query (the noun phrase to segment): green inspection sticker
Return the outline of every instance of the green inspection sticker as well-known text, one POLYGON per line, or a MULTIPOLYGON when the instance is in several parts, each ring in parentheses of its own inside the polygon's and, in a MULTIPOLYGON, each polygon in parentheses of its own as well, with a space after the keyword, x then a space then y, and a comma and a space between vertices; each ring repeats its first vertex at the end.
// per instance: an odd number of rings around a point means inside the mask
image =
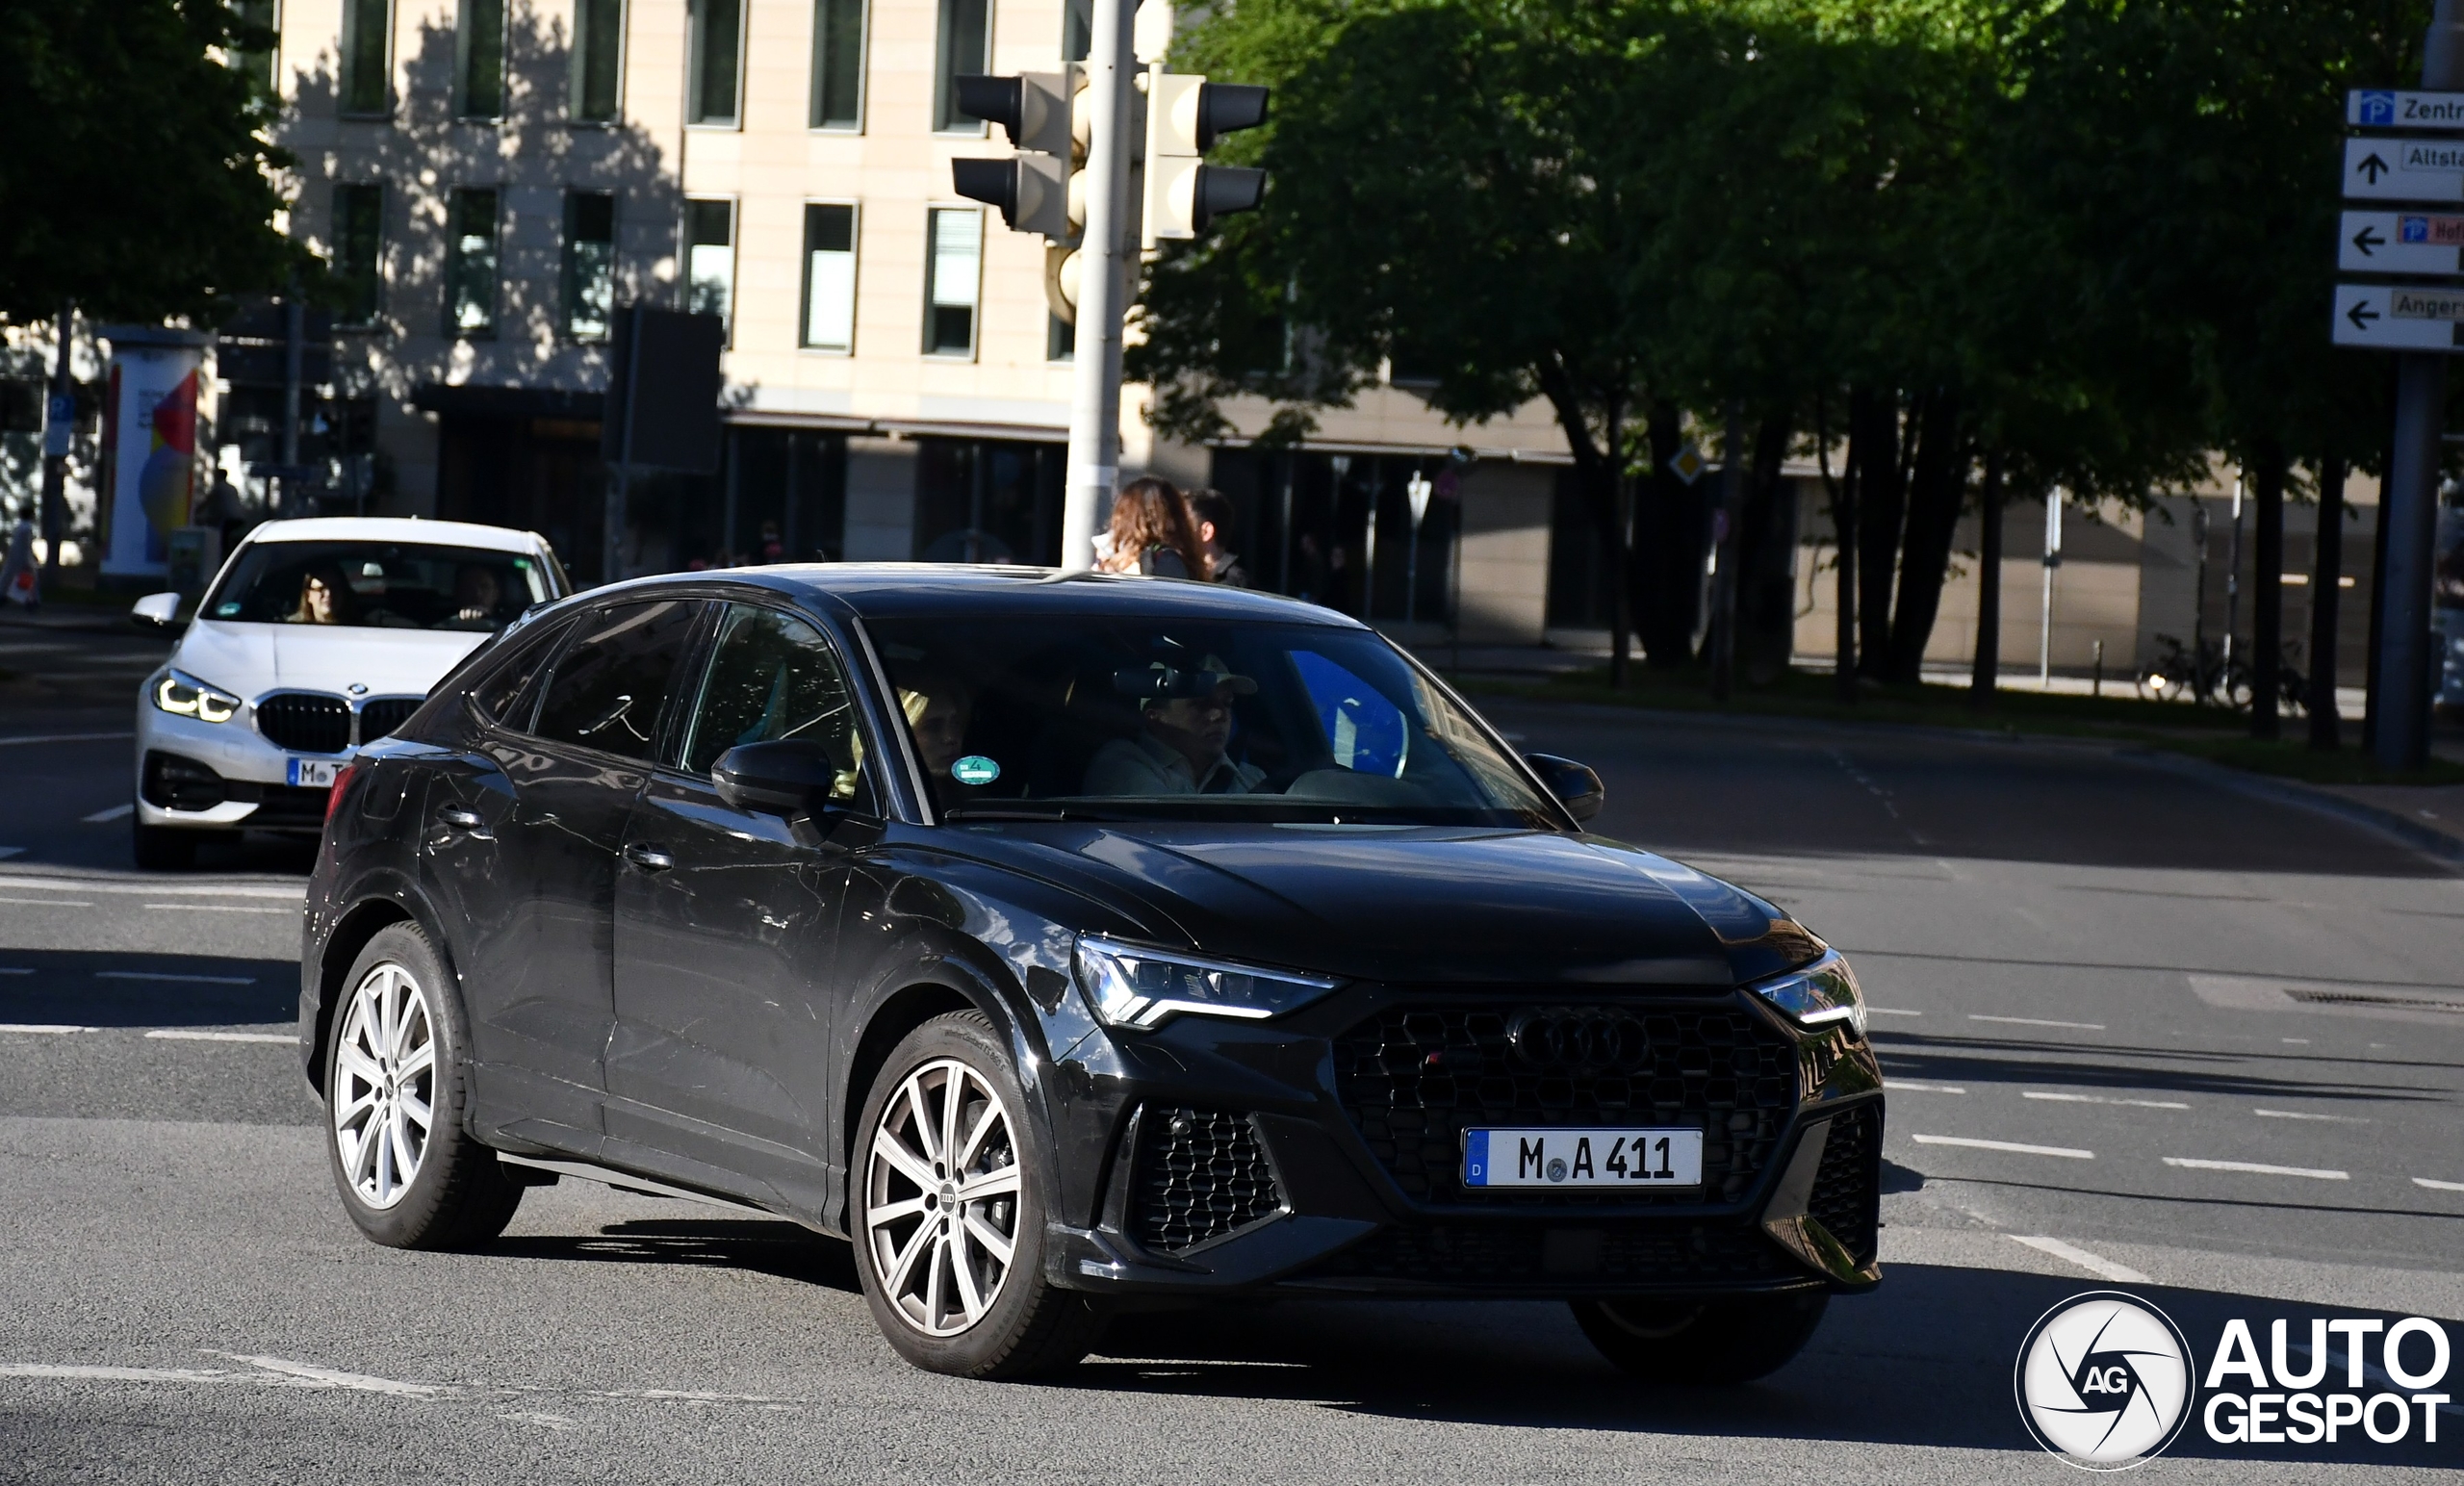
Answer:
POLYGON ((956 760, 951 766, 951 776, 959 782, 969 785, 981 785, 992 782, 1000 776, 1000 766, 991 758, 981 756, 966 756, 956 760))

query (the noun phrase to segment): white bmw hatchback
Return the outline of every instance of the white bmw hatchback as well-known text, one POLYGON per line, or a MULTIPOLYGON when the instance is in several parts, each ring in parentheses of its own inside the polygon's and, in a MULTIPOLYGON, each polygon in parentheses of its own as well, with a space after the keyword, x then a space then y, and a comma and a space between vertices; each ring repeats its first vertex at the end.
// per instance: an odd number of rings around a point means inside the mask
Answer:
MULTIPOLYGON (((552 550, 535 533, 452 522, 352 517, 271 522, 249 532, 227 559, 167 662, 145 681, 137 708, 134 833, 138 865, 164 870, 190 865, 200 841, 244 829, 318 834, 335 772, 360 748, 398 728, 439 679, 468 653, 532 605, 564 596, 570 587, 552 550)), ((167 626, 174 622, 178 596, 157 593, 135 605, 139 621, 167 626)))

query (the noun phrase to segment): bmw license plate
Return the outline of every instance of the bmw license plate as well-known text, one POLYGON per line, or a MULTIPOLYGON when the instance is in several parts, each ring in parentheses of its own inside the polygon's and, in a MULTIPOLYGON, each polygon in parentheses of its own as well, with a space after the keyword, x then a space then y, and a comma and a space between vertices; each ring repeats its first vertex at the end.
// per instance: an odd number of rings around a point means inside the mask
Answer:
POLYGON ((330 787, 334 782, 340 762, 330 760, 293 758, 288 761, 288 782, 295 787, 330 787))
POLYGON ((1703 1131, 1692 1128, 1474 1128, 1463 1133, 1463 1183, 1469 1188, 1689 1188, 1702 1186, 1703 1131))

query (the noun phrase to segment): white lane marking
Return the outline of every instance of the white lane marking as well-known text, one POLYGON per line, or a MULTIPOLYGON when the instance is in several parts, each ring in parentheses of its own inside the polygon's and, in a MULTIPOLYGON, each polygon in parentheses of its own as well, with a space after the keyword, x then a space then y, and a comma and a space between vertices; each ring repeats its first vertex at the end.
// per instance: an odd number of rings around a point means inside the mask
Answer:
POLYGON ((232 1375, 219 1370, 149 1368, 41 1364, 38 1363, 0 1363, 0 1377, 17 1377, 95 1381, 139 1382, 192 1382, 224 1380, 232 1375))
POLYGON ((161 903, 146 903, 141 906, 147 910, 160 910, 212 911, 292 916, 295 910, 280 907, 262 907, 244 905, 161 903))
POLYGON ((135 736, 134 731, 114 731, 34 735, 0 736, 0 746, 20 745, 35 745, 56 743, 129 739, 135 736))
POLYGON ((1898 1080, 1885 1079, 1886 1090, 1904 1090, 1962 1094, 1967 1091, 1964 1087, 1898 1080))
POLYGON ((1918 1010, 1885 1008, 1873 1006, 1867 1006, 1868 1014, 1894 1016, 1922 1016, 1924 1012, 1918 1010))
POLYGON ((2280 1042, 2289 1045, 2309 1045, 2311 1038, 2280 1038, 2280 1042))
POLYGON ((533 1424, 557 1432, 565 1432, 580 1428, 578 1422, 563 1416, 538 1411, 515 1411, 498 1415, 500 1419, 510 1422, 533 1424))
POLYGON ((2258 1116, 2308 1121, 2360 1123, 2369 1123, 2373 1121, 2363 1117, 2345 1115, 2254 1108, 2253 1114, 2258 1116))
POLYGON ((207 1354, 220 1356, 299 1381, 300 1386, 328 1387, 403 1396, 433 1397, 452 1391, 444 1385, 408 1382, 318 1366, 276 1357, 211 1351, 207 1354))
POLYGON ((255 984, 253 978, 179 973, 103 970, 94 972, 94 978, 152 982, 245 986, 255 984))
POLYGON ((0 846, 0 859, 23 854, 26 849, 18 846, 0 846))
POLYGON ((2106 1024, 1976 1013, 1968 1013, 1967 1019, 1983 1022, 2083 1030, 2107 1030, 2106 1024))
POLYGON ((2453 1182, 2419 1177, 2415 1177, 2411 1179, 2415 1185, 2431 1190, 2464 1192, 2464 1182, 2453 1182))
POLYGON ((8 872, 0 874, 0 888, 56 890, 148 896, 255 897, 304 902, 304 887, 258 884, 182 884, 136 881, 123 882, 100 878, 69 878, 8 872))
POLYGON ((98 1029, 70 1024, 0 1023, 0 1033, 33 1034, 39 1035, 64 1035, 98 1029))
POLYGON ((2091 1273, 2113 1282, 2132 1284, 2153 1284, 2150 1276, 2051 1237, 2009 1235, 2015 1242, 2069 1263, 2091 1273))
POLYGON ((2264 1164, 2166 1156, 2162 1159, 2166 1165, 2183 1168, 2298 1177, 2324 1180, 2349 1180, 2349 1172, 2334 1169, 2295 1167, 2264 1164))
POLYGON ((1917 1143, 1962 1147, 2083 1160, 2094 1160, 2094 1152, 2084 1149, 2002 1141, 1979 1139, 1913 1134, 1910 1138, 1917 1143))
POLYGON ((270 1034, 200 1031, 178 1029, 156 1029, 145 1032, 145 1038, 152 1039, 274 1043, 296 1046, 298 1040, 295 1034, 270 1034))
POLYGON ((134 805, 125 803, 82 817, 82 822, 89 824, 104 824, 130 816, 134 811, 134 805))
POLYGON ((35 973, 33 967, 0 967, 0 975, 29 975, 35 973))
POLYGON ((0 903, 35 906, 72 908, 90 908, 94 906, 90 900, 72 900, 68 899, 0 896, 0 903))
POLYGON ((2123 1106, 2173 1110, 2187 1110, 2191 1107, 2184 1102, 2132 1099, 2066 1092, 2030 1090, 2022 1092, 2024 1098, 2033 1100, 2123 1106))

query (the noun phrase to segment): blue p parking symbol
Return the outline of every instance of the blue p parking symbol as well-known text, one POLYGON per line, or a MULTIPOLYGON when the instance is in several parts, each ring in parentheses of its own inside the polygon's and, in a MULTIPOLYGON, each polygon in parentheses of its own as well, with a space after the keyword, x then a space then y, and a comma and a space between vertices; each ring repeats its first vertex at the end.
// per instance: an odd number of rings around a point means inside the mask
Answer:
POLYGON ((2359 122, 2365 126, 2390 126, 2397 122, 2396 93, 2391 90, 2364 90, 2361 95, 2359 122))

